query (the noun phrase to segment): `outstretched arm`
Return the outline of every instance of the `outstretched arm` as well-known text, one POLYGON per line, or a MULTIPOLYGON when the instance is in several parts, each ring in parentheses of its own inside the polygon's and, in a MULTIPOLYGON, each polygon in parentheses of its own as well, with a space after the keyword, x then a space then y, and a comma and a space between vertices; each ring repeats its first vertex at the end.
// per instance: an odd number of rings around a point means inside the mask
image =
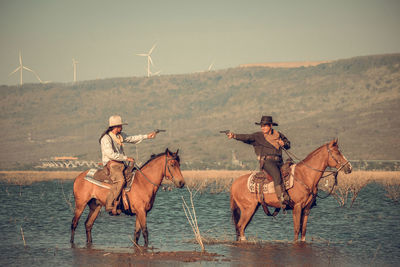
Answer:
POLYGON ((155 138, 155 134, 156 135, 154 132, 149 134, 137 135, 129 136, 122 132, 121 135, 123 138, 123 142, 129 143, 138 144, 144 140, 146 139, 150 139, 155 138))
POLYGON ((230 132, 227 135, 229 139, 235 139, 243 142, 249 144, 251 144, 255 142, 255 138, 253 134, 237 134, 230 132))

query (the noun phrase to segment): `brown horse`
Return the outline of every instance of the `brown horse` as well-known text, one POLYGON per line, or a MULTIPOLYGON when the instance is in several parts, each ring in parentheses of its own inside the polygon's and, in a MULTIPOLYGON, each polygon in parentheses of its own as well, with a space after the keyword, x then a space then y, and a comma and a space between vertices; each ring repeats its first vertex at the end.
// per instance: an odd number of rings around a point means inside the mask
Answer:
MULTIPOLYGON (((136 220, 134 236, 137 245, 142 230, 144 241, 144 245, 148 247, 148 233, 146 219, 147 213, 152 209, 156 194, 160 185, 165 177, 173 182, 177 188, 182 188, 185 184, 180 168, 180 160, 177 152, 172 154, 167 148, 165 152, 151 157, 135 174, 130 191, 126 193, 128 200, 128 209, 124 212, 130 215, 136 214, 136 220)), ((87 204, 90 210, 87 218, 85 224, 87 240, 88 245, 92 243, 91 229, 101 209, 105 204, 109 189, 98 186, 84 179, 88 171, 84 171, 75 179, 73 188, 75 200, 75 213, 71 225, 71 238, 70 242, 74 243, 74 233, 81 215, 87 204)))
MULTIPOLYGON (((346 159, 339 150, 337 138, 312 152, 303 160, 295 166, 294 177, 294 186, 287 191, 291 200, 289 206, 293 211, 294 235, 294 241, 298 240, 299 233, 301 228, 301 241, 305 241, 306 229, 308 217, 316 197, 318 188, 318 184, 323 174, 327 167, 335 167, 338 171, 343 170, 346 174, 351 172, 352 168, 350 163, 346 159)), ((247 226, 260 204, 260 197, 246 189, 248 179, 251 174, 247 174, 240 177, 234 181, 231 187, 230 195, 232 216, 236 230, 236 236, 238 241, 246 240, 244 232, 247 226)), ((262 205, 266 213, 269 214, 267 206, 279 208, 280 204, 276 196, 275 192, 262 195, 266 204, 262 205)))

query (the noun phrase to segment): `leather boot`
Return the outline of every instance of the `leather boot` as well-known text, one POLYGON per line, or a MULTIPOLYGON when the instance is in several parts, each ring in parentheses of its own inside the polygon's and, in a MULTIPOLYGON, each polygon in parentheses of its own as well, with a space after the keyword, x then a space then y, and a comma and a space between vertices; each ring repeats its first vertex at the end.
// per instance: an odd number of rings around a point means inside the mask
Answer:
MULTIPOLYGON (((113 193, 113 205, 112 209, 110 213, 110 215, 119 215, 121 212, 121 210, 117 210, 117 207, 119 203, 119 196, 121 192, 123 185, 123 181, 119 181, 119 182, 113 184, 113 186, 111 190, 113 193)), ((106 210, 107 212, 107 209, 106 210)))
POLYGON ((284 185, 282 183, 282 193, 284 201, 284 202, 287 206, 288 203, 289 205, 290 197, 287 192, 284 185))
POLYGON ((286 209, 286 206, 284 198, 282 193, 281 186, 282 185, 275 185, 275 190, 279 203, 280 201, 280 206, 282 210, 286 209))
POLYGON ((112 211, 113 207, 114 197, 114 195, 112 191, 110 191, 106 199, 105 211, 106 210, 108 212, 112 211))
POLYGON ((118 200, 115 200, 114 203, 112 210, 110 213, 110 215, 112 215, 116 216, 121 214, 122 213, 121 209, 117 209, 119 202, 118 200))
POLYGON ((117 210, 117 203, 114 203, 114 204, 111 211, 108 213, 111 215, 116 216, 120 214, 121 212, 121 210, 117 210))

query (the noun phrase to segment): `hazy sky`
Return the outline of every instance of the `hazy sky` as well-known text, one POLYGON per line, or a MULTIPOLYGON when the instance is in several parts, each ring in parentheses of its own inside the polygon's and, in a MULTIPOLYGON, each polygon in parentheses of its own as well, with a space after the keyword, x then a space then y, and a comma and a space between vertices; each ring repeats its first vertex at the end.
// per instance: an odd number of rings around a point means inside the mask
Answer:
MULTIPOLYGON (((69 82, 73 80, 72 57, 78 61, 78 80, 89 80, 98 78, 146 76, 147 60, 134 54, 147 52, 157 42, 152 58, 154 62, 153 72, 161 70, 163 74, 179 74, 205 70, 214 62, 214 69, 230 68, 245 63, 340 59, 354 56, 400 52, 400 0, 357 0, 269 1, 197 0, 122 1, 22 0, 0 1, 0 84, 19 84, 19 75, 7 76, 19 65, 18 54, 21 49, 24 65, 36 71, 42 79, 57 82, 69 82)), ((24 72, 24 82, 38 82, 30 72, 24 72)))

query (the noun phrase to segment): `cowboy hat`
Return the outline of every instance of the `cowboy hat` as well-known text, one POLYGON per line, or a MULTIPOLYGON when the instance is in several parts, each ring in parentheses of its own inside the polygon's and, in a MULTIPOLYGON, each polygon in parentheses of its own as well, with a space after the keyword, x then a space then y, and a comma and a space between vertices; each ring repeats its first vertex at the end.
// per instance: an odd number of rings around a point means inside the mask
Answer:
POLYGON ((109 121, 109 127, 124 125, 127 125, 127 123, 123 123, 121 117, 118 115, 112 115, 114 116, 110 116, 109 121))
POLYGON ((273 122, 272 116, 262 116, 261 120, 258 124, 257 122, 254 124, 258 125, 262 125, 261 126, 268 124, 270 124, 274 126, 278 126, 279 125, 275 122, 273 122))

